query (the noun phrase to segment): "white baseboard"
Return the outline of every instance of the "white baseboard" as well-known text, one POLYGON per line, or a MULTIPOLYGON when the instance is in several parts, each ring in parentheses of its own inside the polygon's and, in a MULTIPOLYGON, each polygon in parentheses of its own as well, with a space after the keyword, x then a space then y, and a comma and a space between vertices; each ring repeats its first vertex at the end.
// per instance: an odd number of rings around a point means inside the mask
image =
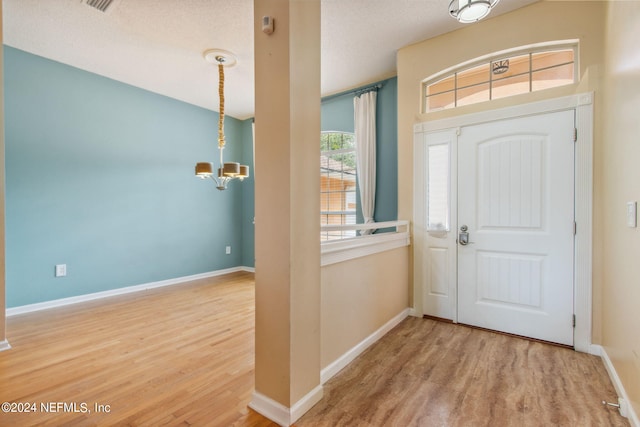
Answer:
MULTIPOLYGON (((313 390, 295 404, 290 409, 279 403, 256 391, 254 391, 249 407, 266 417, 280 425, 288 427, 298 419, 322 398, 322 386, 320 385, 313 390)), ((396 326, 409 315, 411 309, 407 308, 404 310, 362 341, 333 362, 321 371, 321 384, 323 384, 331 378, 337 373, 388 332, 396 326)))
POLYGON ((602 348, 600 345, 592 344, 591 344, 589 348, 589 354, 597 356, 602 357, 602 348))
POLYGON ((9 340, 3 340, 5 341, 0 341, 0 352, 3 351, 11 349, 11 347, 8 341, 9 340))
POLYGON ((598 354, 602 359, 610 378, 619 397, 617 402, 620 406, 620 413, 629 420, 631 427, 640 427, 640 420, 629 400, 628 396, 624 387, 611 360, 608 355, 605 348, 599 345, 591 345, 592 350, 591 354, 598 354))
POLYGON ((290 413, 289 408, 262 394, 256 391, 252 392, 252 399, 248 406, 252 409, 274 422, 281 426, 286 427, 290 427, 290 413))
POLYGON ((317 403, 322 399, 323 395, 323 389, 322 385, 318 385, 301 399, 292 406, 291 411, 291 415, 290 422, 291 424, 295 422, 314 406, 317 403))
POLYGON ((324 384, 336 374, 350 363, 364 351, 397 325, 409 315, 411 309, 407 308, 390 320, 384 325, 330 364, 321 371, 321 384, 324 384))
POLYGON ((254 272, 254 269, 250 267, 235 267, 198 274, 160 281, 120 288, 88 294, 59 299, 21 306, 9 308, 6 309, 6 317, 11 316, 75 304, 113 296, 137 292, 161 287, 170 286, 196 280, 208 278, 236 272, 241 271, 254 272))
POLYGON ((249 404, 249 407, 264 416, 281 426, 288 427, 296 421, 322 398, 323 394, 323 389, 321 385, 318 385, 290 408, 289 408, 258 392, 254 391, 252 395, 252 400, 249 404))

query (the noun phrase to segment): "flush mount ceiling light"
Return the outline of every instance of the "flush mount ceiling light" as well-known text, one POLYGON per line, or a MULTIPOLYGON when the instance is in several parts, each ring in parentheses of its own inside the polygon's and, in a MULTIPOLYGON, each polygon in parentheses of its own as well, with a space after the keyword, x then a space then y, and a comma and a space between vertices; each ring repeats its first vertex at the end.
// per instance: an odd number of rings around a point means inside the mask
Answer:
POLYGON ((202 179, 211 178, 216 184, 217 190, 225 190, 229 182, 234 179, 242 180, 249 176, 249 167, 235 162, 224 162, 223 157, 224 148, 226 143, 224 133, 224 67, 230 67, 236 64, 236 57, 230 52, 218 49, 211 49, 204 52, 203 56, 207 62, 218 64, 219 80, 218 92, 219 94, 219 113, 218 136, 218 145, 220 160, 219 167, 214 175, 214 165, 210 162, 200 162, 195 165, 195 175, 202 179))
POLYGON ((489 14, 490 10, 497 4, 499 0, 452 0, 449 5, 449 11, 450 15, 462 23, 472 23, 480 20, 489 14))

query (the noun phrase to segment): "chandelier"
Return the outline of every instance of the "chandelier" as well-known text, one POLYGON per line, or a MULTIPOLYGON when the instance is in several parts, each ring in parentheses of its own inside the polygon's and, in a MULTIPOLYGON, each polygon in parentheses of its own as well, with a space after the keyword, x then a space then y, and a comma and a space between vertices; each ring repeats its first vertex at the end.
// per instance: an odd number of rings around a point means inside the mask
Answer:
POLYGON ((452 0, 449 5, 449 11, 450 15, 462 23, 472 23, 478 21, 487 16, 492 8, 497 4, 499 0, 452 0))
POLYGON ((237 62, 234 55, 230 52, 218 49, 211 49, 204 52, 203 56, 207 62, 218 64, 219 82, 218 89, 219 99, 218 147, 220 159, 219 166, 216 171, 212 162, 198 162, 195 167, 195 175, 202 179, 210 178, 215 182, 217 190, 225 190, 229 182, 234 179, 238 179, 241 181, 249 176, 249 166, 234 162, 224 162, 223 156, 226 143, 224 133, 224 66, 234 66, 237 62))

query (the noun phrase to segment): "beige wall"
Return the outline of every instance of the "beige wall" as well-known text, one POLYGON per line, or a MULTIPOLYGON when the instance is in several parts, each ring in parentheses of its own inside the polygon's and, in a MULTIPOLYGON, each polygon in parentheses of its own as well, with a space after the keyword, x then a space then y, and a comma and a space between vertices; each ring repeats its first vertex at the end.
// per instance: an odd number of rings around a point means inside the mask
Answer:
MULTIPOLYGON (((626 201, 640 201, 640 131, 638 116, 640 109, 640 49, 637 43, 640 38, 640 2, 554 2, 538 3, 402 49, 398 54, 399 118, 399 217, 412 217, 412 125, 419 122, 588 91, 595 91, 594 161, 593 324, 592 343, 602 344, 619 374, 636 413, 640 413, 640 319, 638 312, 640 297, 640 230, 626 227, 626 201), (580 84, 426 115, 421 113, 420 85, 422 80, 439 71, 475 57, 518 46, 562 39, 579 39, 580 84)), ((417 309, 421 303, 421 290, 416 285, 412 292, 417 309)))
POLYGON ((255 388, 257 392, 272 399, 289 408, 320 384, 320 288, 319 207, 318 140, 320 131, 320 0, 254 0, 254 20, 256 111, 255 119, 256 189, 255 201, 256 211, 256 358, 255 388), (267 35, 261 31, 262 16, 273 16, 275 29, 273 34, 267 35))
MULTIPOLYGON (((598 112, 602 113, 601 77, 604 54, 604 15, 607 4, 600 2, 540 2, 529 6, 401 49, 398 54, 398 118, 399 204, 399 218, 411 218, 413 210, 412 184, 413 174, 412 164, 413 125, 420 122, 509 106, 538 100, 563 96, 581 92, 595 91, 596 121, 595 125, 594 252, 594 280, 593 341, 597 343, 601 341, 601 328, 602 266, 600 261, 602 242, 602 189, 601 182, 602 170, 600 130, 602 126, 598 112), (497 100, 486 103, 426 114, 421 114, 421 82, 433 74, 468 60, 495 52, 527 45, 552 41, 579 39, 579 64, 580 84, 497 100)), ((416 282, 412 288, 411 293, 413 306, 420 312, 422 290, 416 282)))
POLYGON ((640 201, 640 46, 640 2, 615 2, 609 3, 606 24, 607 53, 604 77, 605 84, 604 123, 602 144, 603 186, 603 284, 602 343, 625 387, 636 413, 640 414, 640 229, 626 227, 626 201, 640 201))
POLYGON ((408 296, 407 290, 408 270, 408 246, 397 249, 322 267, 321 292, 321 365, 323 369, 362 341, 394 317, 407 308, 408 296))

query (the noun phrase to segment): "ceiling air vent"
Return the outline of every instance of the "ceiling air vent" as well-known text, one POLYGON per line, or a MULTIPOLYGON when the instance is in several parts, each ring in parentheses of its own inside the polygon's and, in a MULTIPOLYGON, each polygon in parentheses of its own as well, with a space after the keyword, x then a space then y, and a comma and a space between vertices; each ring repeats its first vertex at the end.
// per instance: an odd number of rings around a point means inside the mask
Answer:
POLYGON ((86 0, 87 5, 99 10, 102 12, 106 12, 109 8, 114 2, 114 0, 86 0))

